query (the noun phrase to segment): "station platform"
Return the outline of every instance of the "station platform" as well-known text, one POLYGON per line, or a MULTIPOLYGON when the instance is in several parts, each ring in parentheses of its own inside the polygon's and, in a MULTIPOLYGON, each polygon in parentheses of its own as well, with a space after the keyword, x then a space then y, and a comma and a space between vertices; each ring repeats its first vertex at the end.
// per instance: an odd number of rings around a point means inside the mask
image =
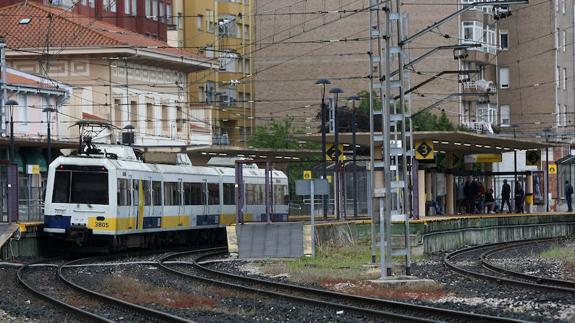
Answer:
POLYGON ((19 244, 13 248, 7 248, 11 241, 11 239, 20 241, 22 236, 34 236, 35 238, 37 232, 42 229, 43 222, 39 221, 31 221, 29 222, 7 223, 0 223, 0 258, 6 259, 10 256, 15 256, 15 254, 21 254, 22 246, 19 244))
MULTIPOLYGON (((467 214, 436 216, 430 216, 410 221, 410 242, 413 255, 423 255, 455 250, 466 246, 526 239, 569 236, 575 236, 575 213, 559 212, 543 213, 511 214, 467 214)), ((332 220, 316 222, 317 241, 338 243, 337 239, 348 237, 356 241, 371 241, 371 221, 364 219, 332 220)), ((392 244, 398 248, 404 248, 404 230, 403 222, 393 222, 392 230, 393 236, 392 244)), ((379 224, 376 224, 376 231, 379 232, 379 224)))

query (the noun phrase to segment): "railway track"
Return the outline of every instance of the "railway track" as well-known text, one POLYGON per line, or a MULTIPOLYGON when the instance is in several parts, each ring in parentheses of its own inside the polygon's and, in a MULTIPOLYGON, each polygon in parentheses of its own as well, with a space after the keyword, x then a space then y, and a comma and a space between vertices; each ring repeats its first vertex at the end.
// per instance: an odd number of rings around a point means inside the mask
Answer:
POLYGON ((50 302, 58 305, 74 315, 98 322, 117 322, 122 321, 137 322, 172 322, 187 323, 194 322, 189 320, 156 310, 131 303, 83 287, 69 279, 64 274, 65 269, 87 259, 81 259, 63 263, 59 265, 47 265, 35 264, 22 266, 17 272, 17 281, 34 294, 50 302))
POLYGON ((200 264, 204 259, 225 254, 226 250, 216 250, 195 258, 190 261, 174 261, 174 259, 189 257, 191 252, 176 253, 163 258, 158 261, 160 268, 180 276, 227 288, 255 293, 272 297, 279 297, 292 301, 341 310, 371 318, 402 322, 435 322, 439 321, 460 322, 524 322, 519 320, 473 313, 469 313, 447 309, 389 300, 350 295, 326 290, 238 275, 226 272, 218 271, 207 267, 208 262, 200 264), (180 269, 181 266, 194 268, 194 271, 180 269))
POLYGON ((538 239, 499 243, 464 248, 448 254, 444 258, 444 263, 453 270, 462 274, 492 281, 514 285, 532 289, 539 289, 560 292, 575 293, 575 282, 566 280, 555 279, 527 274, 523 273, 499 266, 490 261, 491 257, 497 254, 502 253, 511 249, 535 244, 552 242, 558 240, 546 238, 544 239, 538 239), (470 258, 462 261, 457 258, 470 258), (459 263, 465 263, 462 267, 459 263))

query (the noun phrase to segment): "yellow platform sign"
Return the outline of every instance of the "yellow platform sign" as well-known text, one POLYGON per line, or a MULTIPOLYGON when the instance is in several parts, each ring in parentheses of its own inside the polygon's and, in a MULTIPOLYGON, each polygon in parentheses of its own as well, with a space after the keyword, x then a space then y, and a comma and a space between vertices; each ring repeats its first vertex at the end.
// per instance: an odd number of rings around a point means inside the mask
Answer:
POLYGON ((433 160, 434 158, 434 152, 433 141, 429 140, 424 140, 420 141, 416 141, 415 144, 415 155, 417 160, 433 160))
POLYGON ((326 159, 328 160, 332 160, 332 161, 336 159, 336 156, 339 156, 339 161, 345 161, 346 159, 344 153, 344 148, 343 144, 339 144, 337 150, 333 144, 327 144, 326 147, 326 159))
POLYGON ((553 164, 549 164, 548 167, 548 174, 555 175, 553 174, 557 174, 557 165, 553 164))
POLYGON ((465 155, 464 158, 464 162, 469 164, 470 163, 490 163, 501 162, 502 160, 502 155, 500 154, 472 154, 470 155, 465 155))
POLYGON ((303 179, 309 180, 312 179, 312 171, 310 170, 304 170, 303 173, 303 179))

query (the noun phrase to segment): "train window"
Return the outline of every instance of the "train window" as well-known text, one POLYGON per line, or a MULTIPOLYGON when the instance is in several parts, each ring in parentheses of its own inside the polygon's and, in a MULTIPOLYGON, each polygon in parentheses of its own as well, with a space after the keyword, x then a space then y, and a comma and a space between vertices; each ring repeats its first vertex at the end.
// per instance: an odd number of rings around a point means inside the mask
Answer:
POLYGON ((235 185, 232 183, 224 183, 223 186, 223 204, 226 205, 235 205, 235 185))
POLYGON ((108 174, 104 172, 72 172, 71 196, 70 203, 85 204, 108 204, 108 174))
POLYGON ((180 197, 179 182, 164 182, 164 205, 180 205, 180 197))
POLYGON ((208 204, 211 205, 217 205, 220 203, 219 188, 219 184, 215 183, 209 183, 208 186, 208 204))
POLYGON ((142 188, 144 192, 144 205, 147 206, 151 205, 151 200, 150 181, 148 180, 143 180, 142 183, 142 188))
POLYGON ((118 206, 130 206, 131 204, 129 180, 120 178, 118 179, 117 190, 117 200, 118 206))
POLYGON ((55 175, 54 184, 53 199, 53 203, 69 203, 70 187, 70 177, 71 173, 67 171, 56 171, 55 175))
POLYGON ((205 193, 203 189, 204 185, 201 183, 184 183, 184 205, 203 205, 204 203, 205 193))
POLYGON ((139 204, 139 180, 137 179, 135 179, 132 181, 133 185, 132 190, 133 194, 132 201, 133 199, 133 204, 134 206, 138 206, 139 204))
POLYGON ((260 205, 264 204, 264 185, 258 184, 246 184, 246 202, 247 204, 256 205, 260 205))
POLYGON ((153 181, 152 184, 152 197, 153 205, 160 206, 162 205, 162 191, 161 193, 162 186, 160 181, 153 181))

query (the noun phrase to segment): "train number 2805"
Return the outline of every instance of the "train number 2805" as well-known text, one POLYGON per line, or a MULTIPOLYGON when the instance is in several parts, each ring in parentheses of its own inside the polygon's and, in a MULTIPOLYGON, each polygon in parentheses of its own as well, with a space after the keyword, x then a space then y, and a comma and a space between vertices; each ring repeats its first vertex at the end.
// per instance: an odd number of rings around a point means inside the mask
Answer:
POLYGON ((95 227, 106 228, 110 227, 109 226, 109 223, 105 222, 95 222, 95 227))

